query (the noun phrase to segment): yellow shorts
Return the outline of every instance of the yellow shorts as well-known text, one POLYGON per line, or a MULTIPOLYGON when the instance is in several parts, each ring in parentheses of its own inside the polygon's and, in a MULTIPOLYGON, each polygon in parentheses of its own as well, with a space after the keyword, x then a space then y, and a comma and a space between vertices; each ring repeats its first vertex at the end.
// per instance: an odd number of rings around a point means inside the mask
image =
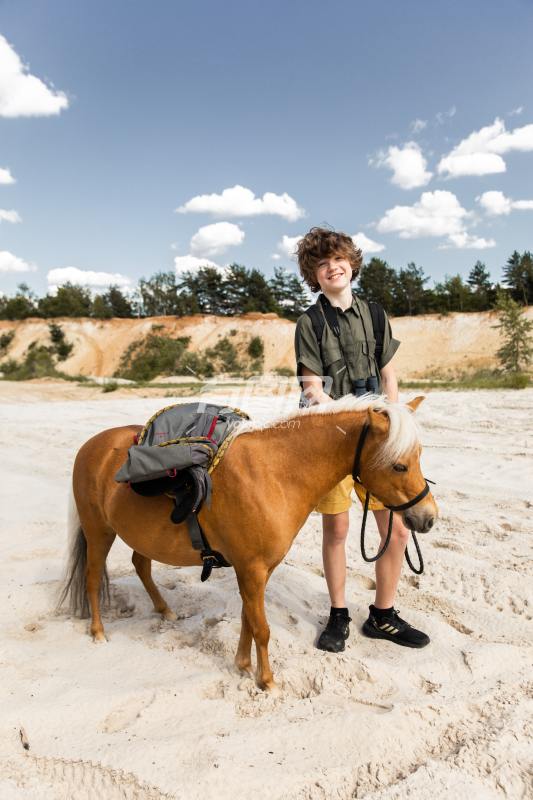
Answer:
MULTIPOLYGON (((351 490, 354 489, 358 498, 362 505, 364 505, 366 492, 365 488, 359 484, 355 482, 350 474, 341 481, 321 499, 315 510, 324 514, 335 514, 347 511, 351 508, 351 490)), ((378 499, 370 495, 369 502, 369 510, 374 511, 383 510, 385 507, 378 499)))

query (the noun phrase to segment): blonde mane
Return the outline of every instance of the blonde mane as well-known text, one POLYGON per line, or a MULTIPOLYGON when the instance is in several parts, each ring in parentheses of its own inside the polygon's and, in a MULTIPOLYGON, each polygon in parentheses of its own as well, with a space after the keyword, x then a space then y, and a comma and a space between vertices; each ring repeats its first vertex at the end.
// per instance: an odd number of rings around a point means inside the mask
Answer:
POLYGON ((281 426, 290 428, 290 423, 309 416, 330 416, 341 412, 350 411, 358 412, 370 409, 374 411, 386 414, 390 423, 388 436, 383 446, 374 459, 374 465, 383 467, 395 463, 402 457, 410 453, 420 442, 420 430, 413 413, 410 407, 402 403, 391 403, 384 396, 370 395, 359 397, 348 395, 338 400, 301 409, 276 417, 265 422, 249 421, 240 424, 234 431, 235 436, 262 431, 267 431, 281 426))

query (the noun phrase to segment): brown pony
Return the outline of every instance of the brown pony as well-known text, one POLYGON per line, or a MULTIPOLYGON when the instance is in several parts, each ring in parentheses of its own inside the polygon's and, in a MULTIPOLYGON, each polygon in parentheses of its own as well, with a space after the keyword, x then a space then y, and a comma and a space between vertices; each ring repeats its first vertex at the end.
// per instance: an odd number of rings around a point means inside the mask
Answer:
MULTIPOLYGON (((251 671, 251 643, 255 640, 257 656, 256 681, 264 689, 275 686, 268 658, 269 628, 265 614, 264 597, 266 584, 275 567, 281 562, 311 511, 330 489, 352 471, 355 451, 364 422, 370 425, 362 453, 360 475, 365 486, 386 505, 400 505, 416 497, 425 485, 419 466, 420 447, 416 422, 412 413, 424 398, 417 398, 406 405, 388 403, 382 398, 347 398, 305 409, 264 425, 244 422, 212 475, 213 494, 211 508, 203 507, 198 518, 212 548, 222 553, 235 570, 242 599, 242 625, 235 663, 240 670, 251 671)), ((91 618, 90 630, 95 641, 106 641, 99 608, 108 587, 105 561, 117 533, 133 550, 132 562, 157 611, 167 619, 176 619, 151 578, 151 560, 177 566, 201 565, 200 553, 192 548, 186 524, 174 525, 169 518, 173 502, 166 496, 143 498, 113 479, 125 459, 134 434, 142 428, 134 425, 104 430, 86 442, 77 453, 73 470, 73 507, 69 571, 60 603, 69 598, 72 612, 87 617, 90 603, 91 618)), ((417 531, 429 531, 438 511, 431 493, 404 513, 409 526, 417 531)))

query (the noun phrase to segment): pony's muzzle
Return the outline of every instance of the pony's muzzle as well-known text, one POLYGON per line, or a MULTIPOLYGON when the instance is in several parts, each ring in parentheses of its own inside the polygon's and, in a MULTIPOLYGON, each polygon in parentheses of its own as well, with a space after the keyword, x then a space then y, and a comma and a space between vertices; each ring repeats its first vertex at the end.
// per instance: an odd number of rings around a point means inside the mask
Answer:
POLYGON ((428 507, 426 504, 420 504, 420 509, 415 506, 405 511, 403 517, 406 527, 419 533, 426 533, 430 531, 436 520, 437 510, 433 501, 428 507))

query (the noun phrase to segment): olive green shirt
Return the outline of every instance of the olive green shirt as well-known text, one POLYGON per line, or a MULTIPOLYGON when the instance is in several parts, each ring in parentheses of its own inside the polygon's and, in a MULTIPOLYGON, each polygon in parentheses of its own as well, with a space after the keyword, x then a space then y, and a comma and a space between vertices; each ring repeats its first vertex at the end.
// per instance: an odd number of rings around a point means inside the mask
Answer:
MULTIPOLYGON (((334 400, 352 392, 354 380, 376 376, 381 391, 381 381, 380 370, 391 360, 399 346, 400 342, 392 337, 390 325, 386 314, 382 357, 378 366, 375 357, 375 339, 370 311, 367 302, 353 294, 352 305, 344 311, 337 307, 337 317, 340 330, 340 341, 325 321, 320 347, 316 338, 311 319, 305 312, 297 319, 295 335, 295 346, 298 378, 303 366, 320 376, 328 376, 333 380, 329 392, 327 382, 324 388, 334 400)), ((316 303, 323 315, 322 306, 318 298, 316 303)))

